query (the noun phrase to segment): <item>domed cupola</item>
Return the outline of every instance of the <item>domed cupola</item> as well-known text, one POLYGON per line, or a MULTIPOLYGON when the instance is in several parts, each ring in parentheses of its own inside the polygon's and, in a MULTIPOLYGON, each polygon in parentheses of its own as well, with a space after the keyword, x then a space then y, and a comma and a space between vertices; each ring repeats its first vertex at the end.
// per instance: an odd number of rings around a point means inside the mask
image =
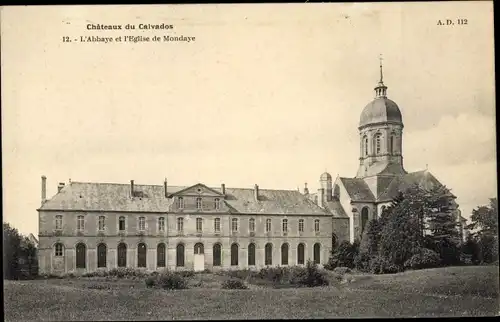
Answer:
POLYGON ((387 98, 387 87, 383 82, 383 78, 382 59, 380 62, 380 79, 375 89, 375 99, 365 106, 361 114, 358 128, 360 136, 360 165, 356 177, 363 178, 378 175, 398 175, 404 173, 402 151, 402 137, 403 125, 401 112, 397 104, 393 101, 387 98))
POLYGON ((374 100, 365 106, 360 117, 359 127, 360 129, 369 125, 383 123, 402 124, 402 114, 397 104, 393 101, 387 98, 387 86, 384 85, 383 80, 383 74, 382 65, 380 62, 380 80, 376 87, 374 88, 376 95, 374 100))

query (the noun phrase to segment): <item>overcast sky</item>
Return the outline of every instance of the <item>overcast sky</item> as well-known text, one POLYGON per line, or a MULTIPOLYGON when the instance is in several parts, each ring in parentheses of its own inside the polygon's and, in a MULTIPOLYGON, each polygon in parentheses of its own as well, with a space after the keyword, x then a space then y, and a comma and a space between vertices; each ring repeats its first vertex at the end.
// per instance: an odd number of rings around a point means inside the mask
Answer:
POLYGON ((249 187, 258 184, 263 189, 302 189, 306 181, 316 191, 320 174, 326 169, 334 176, 354 177, 359 163, 359 136, 357 128, 361 111, 373 98, 378 76, 379 54, 384 56, 384 80, 388 88, 388 97, 396 102, 402 111, 404 125, 403 152, 406 171, 428 169, 455 193, 464 215, 496 194, 496 171, 493 26, 492 2, 467 2, 463 3, 371 3, 355 4, 147 6, 135 7, 32 7, 2 8, 2 135, 4 219, 24 233, 38 233, 37 209, 40 205, 40 175, 47 175, 48 197, 55 195, 58 182, 78 181, 128 183, 133 178, 137 184, 161 184, 166 176, 171 185, 190 185, 201 182, 210 186, 249 187), (161 31, 86 31, 87 23, 119 24, 160 23, 173 24, 176 35, 196 36, 193 43, 62 43, 62 37, 136 35, 151 36, 169 34, 161 31), (467 26, 437 26, 438 20, 467 18, 467 26))

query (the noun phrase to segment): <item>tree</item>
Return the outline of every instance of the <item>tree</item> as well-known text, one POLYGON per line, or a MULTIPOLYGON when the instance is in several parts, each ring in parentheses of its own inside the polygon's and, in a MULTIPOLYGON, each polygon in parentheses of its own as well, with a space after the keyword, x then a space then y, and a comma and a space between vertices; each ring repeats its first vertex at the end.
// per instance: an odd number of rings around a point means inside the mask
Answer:
POLYGON ((15 279, 19 278, 19 260, 21 253, 21 242, 22 238, 17 229, 13 228, 9 224, 4 222, 3 225, 3 245, 4 249, 3 256, 4 279, 15 279))
POLYGON ((426 236, 427 244, 426 246, 439 254, 444 265, 457 265, 460 261, 460 236, 458 228, 458 221, 454 212, 455 208, 454 197, 444 185, 431 190, 426 193, 426 212, 425 217, 427 221, 427 227, 431 234, 426 236))
POLYGON ((401 268, 403 267, 404 263, 414 255, 418 253, 424 245, 423 230, 423 217, 426 204, 426 200, 423 191, 416 186, 413 186, 398 196, 387 209, 386 216, 380 219, 382 224, 380 241, 378 246, 379 254, 393 264, 401 268))
POLYGON ((477 243, 478 247, 478 261, 486 263, 491 263, 498 260, 498 202, 497 198, 490 198, 490 204, 486 206, 480 206, 472 211, 471 222, 466 228, 470 230, 474 230, 476 231, 471 233, 477 243))
POLYGON ((378 219, 375 218, 368 222, 363 234, 360 244, 359 251, 358 255, 354 258, 354 264, 356 268, 362 271, 365 271, 369 269, 369 263, 372 258, 378 255, 378 246, 380 241, 381 233, 381 227, 378 219))

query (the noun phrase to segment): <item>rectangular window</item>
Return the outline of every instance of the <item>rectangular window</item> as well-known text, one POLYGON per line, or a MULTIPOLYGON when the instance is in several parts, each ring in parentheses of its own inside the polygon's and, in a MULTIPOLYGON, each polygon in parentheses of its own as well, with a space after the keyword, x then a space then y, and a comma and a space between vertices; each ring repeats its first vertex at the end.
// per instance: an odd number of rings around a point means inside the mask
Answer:
POLYGON ((271 219, 266 219, 266 232, 271 232, 271 219))
POLYGON ((178 207, 179 209, 183 209, 184 207, 184 199, 181 197, 179 197, 178 200, 178 207))
POLYGON ((183 218, 177 218, 177 231, 179 232, 183 232, 183 218))
POLYGON ((236 218, 232 218, 232 220, 231 224, 232 230, 233 232, 237 232, 238 230, 238 219, 236 218))
POLYGON ((320 230, 320 223, 319 219, 316 219, 314 223, 314 226, 315 232, 319 232, 320 230))
POLYGON ((202 218, 196 218, 196 231, 199 233, 203 232, 202 231, 202 218))
POLYGON ((98 227, 99 231, 104 231, 105 229, 105 216, 99 216, 98 223, 98 227))
POLYGON ((304 232, 304 219, 299 219, 299 227, 298 225, 299 232, 304 232))
POLYGON ((220 199, 218 198, 216 198, 214 204, 216 210, 219 210, 220 208, 220 199))
POLYGON ((55 220, 55 229, 58 230, 62 230, 62 215, 56 215, 55 220))
POLYGON ((165 219, 164 217, 160 217, 158 220, 158 228, 160 232, 164 232, 165 230, 165 219))
POLYGON ((125 231, 125 217, 121 216, 120 218, 119 216, 119 231, 125 231))
POLYGON ((144 231, 145 229, 145 217, 139 217, 139 229, 140 231, 144 231))
POLYGON ((215 232, 220 232, 221 225, 220 220, 220 218, 215 218, 214 223, 214 228, 215 232))
POLYGON ((84 229, 84 216, 78 216, 77 219, 77 230, 79 231, 83 231, 84 229))
POLYGON ((255 232, 255 220, 256 219, 252 218, 250 219, 249 220, 249 231, 251 232, 255 232))
POLYGON ((202 199, 200 198, 196 198, 196 208, 198 209, 202 209, 202 199))
POLYGON ((287 232, 288 230, 288 221, 287 219, 283 219, 282 222, 282 230, 283 232, 287 232))

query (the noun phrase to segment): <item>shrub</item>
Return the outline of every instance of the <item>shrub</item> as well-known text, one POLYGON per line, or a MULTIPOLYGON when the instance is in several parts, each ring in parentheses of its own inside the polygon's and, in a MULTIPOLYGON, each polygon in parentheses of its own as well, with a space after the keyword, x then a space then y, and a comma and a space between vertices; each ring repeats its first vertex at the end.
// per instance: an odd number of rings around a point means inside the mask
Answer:
POLYGON ((389 274, 396 273, 401 271, 401 268, 396 265, 385 258, 381 256, 374 256, 370 261, 370 272, 374 274, 389 274))
POLYGON ((310 287, 325 286, 329 285, 328 279, 326 275, 318 269, 318 266, 311 261, 308 261, 305 270, 306 270, 304 276, 298 280, 299 285, 310 287))
POLYGON ((349 243, 348 241, 344 241, 333 251, 328 263, 324 267, 328 269, 333 269, 337 267, 345 267, 354 268, 354 259, 357 255, 359 251, 359 241, 356 240, 353 244, 349 243))
POLYGON ((404 264, 405 269, 414 269, 412 270, 420 269, 440 267, 441 259, 439 254, 432 250, 424 248, 421 252, 414 255, 408 260, 404 264))
POLYGON ((192 277, 195 275, 194 271, 192 270, 184 270, 182 271, 178 271, 177 273, 181 276, 185 278, 192 277))
POLYGON ((165 272, 163 273, 158 275, 156 281, 156 285, 164 289, 169 289, 167 290, 176 289, 186 289, 188 284, 186 280, 183 275, 178 273, 172 272, 165 272))
POLYGON ((370 255, 369 253, 365 252, 360 252, 354 259, 354 267, 358 270, 364 272, 369 272, 370 270, 370 262, 371 258, 377 256, 375 255, 370 255))
POLYGON ((343 274, 341 275, 348 273, 352 272, 351 271, 351 269, 347 267, 336 267, 334 270, 334 272, 338 274, 343 274))
POLYGON ((222 284, 222 288, 225 289, 249 289, 241 279, 235 279, 237 278, 233 279, 225 280, 222 284))
POLYGON ((145 281, 146 287, 151 288, 155 286, 156 284, 157 277, 155 276, 150 276, 145 279, 145 281))

